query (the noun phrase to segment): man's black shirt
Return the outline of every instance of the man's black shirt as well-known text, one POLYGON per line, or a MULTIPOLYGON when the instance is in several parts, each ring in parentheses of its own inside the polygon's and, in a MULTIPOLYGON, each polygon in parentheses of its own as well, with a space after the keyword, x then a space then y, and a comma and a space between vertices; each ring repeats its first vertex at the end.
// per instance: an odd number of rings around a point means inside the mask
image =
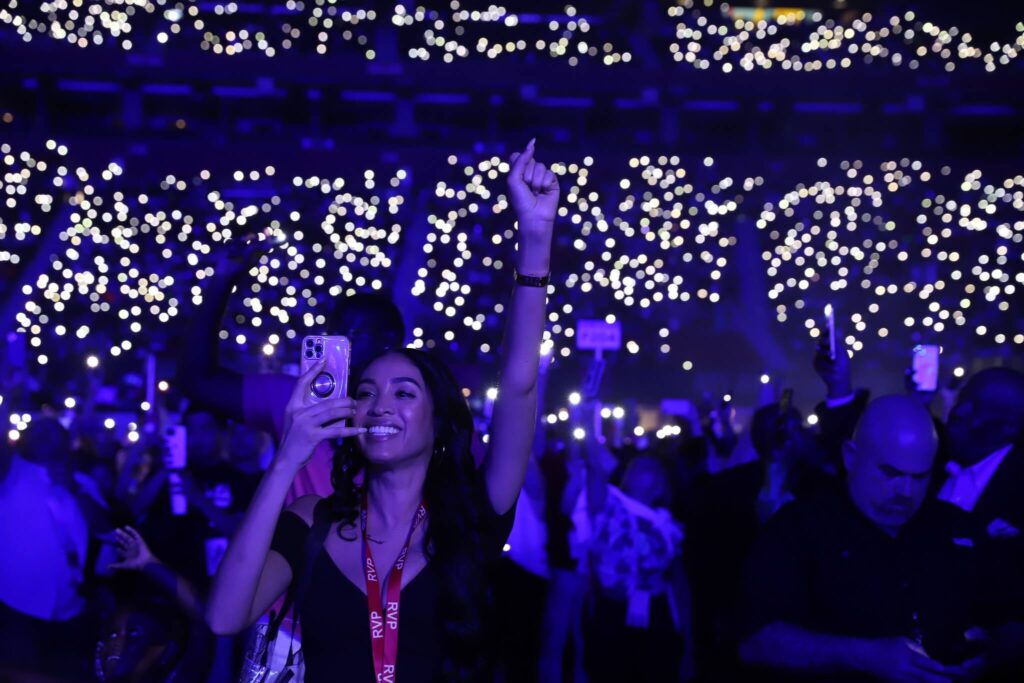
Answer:
POLYGON ((781 509, 766 526, 751 555, 745 574, 745 636, 751 635, 770 623, 784 622, 824 634, 866 638, 905 637, 922 642, 931 657, 950 663, 962 661, 972 653, 962 635, 966 629, 989 622, 991 582, 986 580, 984 539, 965 512, 949 504, 929 499, 894 538, 866 518, 845 493, 792 503, 781 509))

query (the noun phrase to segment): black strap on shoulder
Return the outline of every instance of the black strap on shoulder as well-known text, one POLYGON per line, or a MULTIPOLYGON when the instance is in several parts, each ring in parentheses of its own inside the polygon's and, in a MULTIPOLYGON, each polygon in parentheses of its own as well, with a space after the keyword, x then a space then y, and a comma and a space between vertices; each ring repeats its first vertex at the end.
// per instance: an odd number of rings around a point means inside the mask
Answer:
MULTIPOLYGON (((315 504, 313 524, 305 539, 302 558, 296 574, 286 593, 280 612, 271 614, 270 622, 268 626, 266 640, 269 647, 264 651, 261 664, 265 666, 274 642, 286 615, 293 611, 293 624, 299 621, 298 605, 301 605, 309 586, 315 561, 321 550, 332 523, 328 500, 322 499, 315 504)), ((291 665, 294 658, 294 652, 290 645, 287 665, 291 665)))

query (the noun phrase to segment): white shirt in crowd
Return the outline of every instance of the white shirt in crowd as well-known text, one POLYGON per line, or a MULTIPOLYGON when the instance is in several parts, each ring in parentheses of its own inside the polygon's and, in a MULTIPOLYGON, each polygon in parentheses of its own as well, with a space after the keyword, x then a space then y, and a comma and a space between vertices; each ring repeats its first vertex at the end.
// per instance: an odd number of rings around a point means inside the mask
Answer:
POLYGON ((66 488, 52 481, 45 467, 14 456, 7 476, 0 484, 0 545, 7 558, 0 563, 0 602, 27 615, 50 621, 63 621, 75 617, 84 606, 84 600, 78 590, 84 578, 88 539, 88 526, 78 503, 66 488))
POLYGON ((972 511, 998 468, 1013 447, 1008 445, 991 454, 982 460, 969 467, 962 467, 952 462, 947 465, 946 470, 950 475, 938 494, 939 499, 954 504, 968 512, 972 511))

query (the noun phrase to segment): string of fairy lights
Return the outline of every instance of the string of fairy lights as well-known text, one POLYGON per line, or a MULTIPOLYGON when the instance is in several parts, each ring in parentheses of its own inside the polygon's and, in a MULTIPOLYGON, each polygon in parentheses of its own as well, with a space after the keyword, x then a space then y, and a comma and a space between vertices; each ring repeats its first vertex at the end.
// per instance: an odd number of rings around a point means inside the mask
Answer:
MULTIPOLYGON (((258 53, 272 58, 297 49, 323 55, 334 49, 355 49, 370 62, 384 57, 448 63, 475 57, 497 59, 516 54, 530 54, 564 61, 572 67, 589 62, 610 66, 632 62, 633 54, 625 45, 630 40, 617 16, 589 15, 573 4, 520 12, 496 4, 484 9, 468 9, 461 0, 419 4, 396 2, 389 11, 355 7, 337 0, 289 0, 271 8, 234 2, 192 3, 170 0, 56 0, 40 3, 12 0, 0 12, 0 20, 26 41, 45 36, 87 49, 110 44, 128 51, 152 43, 179 43, 223 56, 258 53), (398 54, 387 54, 391 47, 377 44, 383 27, 398 32, 398 54)), ((912 70, 929 67, 952 73, 959 65, 979 64, 989 73, 1016 64, 1024 50, 1024 21, 1007 28, 1007 38, 983 44, 967 30, 934 22, 911 11, 876 16, 870 13, 836 17, 816 9, 739 7, 710 0, 676 0, 664 3, 663 23, 644 21, 644 33, 658 52, 676 64, 724 73, 773 69, 800 73, 844 69, 877 63, 912 70)))

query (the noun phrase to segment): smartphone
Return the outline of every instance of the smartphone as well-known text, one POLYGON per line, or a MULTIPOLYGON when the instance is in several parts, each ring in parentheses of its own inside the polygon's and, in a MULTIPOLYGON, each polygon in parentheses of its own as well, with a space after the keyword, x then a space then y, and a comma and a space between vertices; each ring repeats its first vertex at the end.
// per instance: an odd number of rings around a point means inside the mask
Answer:
POLYGON ((825 309, 825 314, 828 338, 829 359, 835 360, 837 348, 836 343, 835 312, 832 304, 826 304, 825 309))
POLYGON ((165 427, 164 436, 166 446, 164 458, 165 467, 169 470, 168 480, 171 511, 174 516, 184 516, 188 510, 188 501, 183 489, 183 483, 181 477, 181 471, 187 467, 187 431, 186 427, 179 425, 165 427))
POLYGON ((184 469, 187 465, 187 431, 185 426, 178 425, 167 427, 164 432, 166 446, 165 455, 165 467, 170 470, 179 470, 184 469))
POLYGON ((168 482, 170 498, 171 511, 174 516, 184 516, 188 510, 188 504, 187 497, 184 492, 183 483, 180 471, 171 471, 168 475, 168 482))
POLYGON ((917 390, 924 392, 935 392, 938 388, 938 381, 940 348, 936 345, 916 345, 913 350, 912 368, 913 374, 912 378, 917 390))
POLYGON ((314 335, 303 338, 300 362, 300 370, 303 375, 321 360, 325 361, 323 369, 311 382, 309 388, 309 397, 314 403, 347 396, 347 389, 351 350, 349 339, 343 336, 314 335))
POLYGON ((714 436, 722 440, 726 435, 726 427, 732 429, 733 412, 732 403, 733 398, 731 394, 724 394, 717 409, 711 411, 710 416, 711 423, 710 427, 714 436))

